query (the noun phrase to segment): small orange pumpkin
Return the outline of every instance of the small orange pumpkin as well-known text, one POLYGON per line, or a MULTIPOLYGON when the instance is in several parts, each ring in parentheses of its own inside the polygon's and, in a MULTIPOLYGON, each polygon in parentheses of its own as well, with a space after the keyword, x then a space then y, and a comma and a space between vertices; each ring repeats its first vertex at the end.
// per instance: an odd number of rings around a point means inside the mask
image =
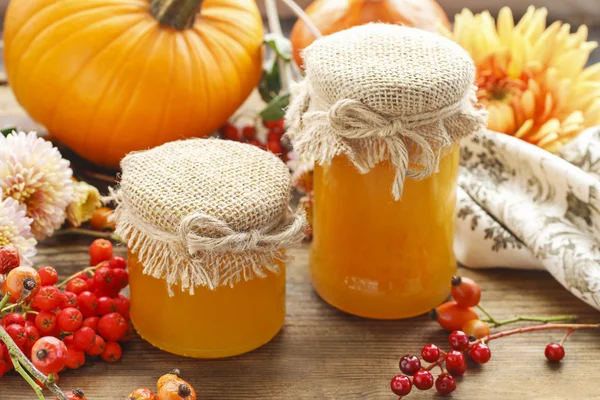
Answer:
MULTIPOLYGON (((437 31, 440 22, 450 28, 450 23, 446 14, 435 0, 316 0, 307 7, 305 12, 323 35, 328 35, 355 26, 373 22, 379 22, 399 24, 415 27, 433 32, 437 31)), ((300 18, 294 26, 290 38, 292 43, 294 60, 300 67, 302 64, 301 51, 315 40, 315 37, 306 24, 300 18)))
POLYGON ((123 156, 131 151, 149 148, 178 138, 207 136, 225 122, 257 85, 262 73, 262 51, 263 29, 262 21, 255 0, 12 0, 7 9, 4 34, 4 54, 8 79, 18 101, 31 116, 46 127, 50 133, 85 158, 103 166, 116 167, 123 156))

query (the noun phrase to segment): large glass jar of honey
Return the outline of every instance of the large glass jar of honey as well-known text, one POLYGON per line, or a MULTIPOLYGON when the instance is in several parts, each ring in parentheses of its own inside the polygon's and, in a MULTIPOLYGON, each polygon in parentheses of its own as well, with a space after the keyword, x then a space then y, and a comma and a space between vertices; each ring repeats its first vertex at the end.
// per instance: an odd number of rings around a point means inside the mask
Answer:
POLYGON ((474 66, 467 53, 449 40, 420 30, 390 25, 371 24, 337 33, 316 41, 304 51, 306 79, 299 84, 287 114, 291 135, 299 154, 315 160, 312 227, 313 237, 310 259, 310 268, 314 288, 324 300, 343 311, 365 317, 384 319, 406 318, 424 313, 441 303, 449 295, 451 278, 457 266, 453 252, 454 220, 460 139, 484 128, 487 114, 473 99, 474 66))
POLYGON ((171 353, 198 358, 220 358, 245 353, 265 344, 279 332, 285 317, 285 249, 299 243, 303 237, 305 221, 304 216, 292 214, 289 207, 290 179, 288 168, 274 155, 247 144, 210 139, 197 139, 169 143, 151 150, 130 154, 122 162, 121 186, 114 196, 118 204, 115 216, 117 220, 116 232, 127 242, 129 253, 132 322, 139 335, 155 346, 171 353))

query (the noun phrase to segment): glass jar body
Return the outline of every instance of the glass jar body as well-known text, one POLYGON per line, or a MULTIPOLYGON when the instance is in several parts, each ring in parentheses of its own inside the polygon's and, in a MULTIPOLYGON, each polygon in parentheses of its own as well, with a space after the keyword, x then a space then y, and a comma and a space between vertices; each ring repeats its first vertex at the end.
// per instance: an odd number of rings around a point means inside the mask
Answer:
POLYGON ((285 263, 279 263, 281 272, 277 274, 267 271, 267 277, 240 282, 233 287, 225 286, 213 290, 203 287, 197 287, 193 296, 174 287, 174 296, 170 297, 165 281, 143 274, 143 267, 135 255, 130 250, 129 258, 131 301, 131 317, 135 328, 139 335, 157 348, 179 355, 200 358, 220 358, 233 356, 251 351, 269 342, 282 327, 285 316, 285 263))
POLYGON ((312 281, 316 290, 325 301, 346 312, 365 317, 381 319, 393 319, 406 318, 424 313, 443 302, 449 294, 451 278, 457 268, 453 250, 454 218, 459 157, 459 146, 453 146, 441 159, 438 173, 419 181, 409 179, 405 181, 402 198, 396 202, 391 193, 395 171, 389 162, 383 162, 364 175, 344 156, 338 156, 326 165, 316 165, 314 175, 313 239, 310 260, 312 281))

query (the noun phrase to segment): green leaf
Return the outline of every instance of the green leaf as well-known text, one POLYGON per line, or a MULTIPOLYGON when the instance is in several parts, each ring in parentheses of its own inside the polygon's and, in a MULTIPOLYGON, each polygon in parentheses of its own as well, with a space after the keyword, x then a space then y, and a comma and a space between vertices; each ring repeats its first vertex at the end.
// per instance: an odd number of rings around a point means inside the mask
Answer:
POLYGON ((277 62, 274 62, 271 66, 265 67, 261 80, 259 83, 258 88, 260 94, 263 100, 268 103, 276 97, 282 89, 281 84, 281 78, 277 62))
POLYGON ((260 114, 262 119, 265 121, 277 121, 283 119, 285 114, 285 110, 289 104, 290 98, 290 93, 284 93, 279 95, 274 98, 267 104, 266 108, 262 110, 260 114))
POLYGON ((264 40, 264 42, 267 47, 272 49, 276 53, 278 57, 282 58, 284 61, 289 62, 292 60, 292 46, 290 40, 284 37, 278 35, 270 34, 266 34, 264 40))
POLYGON ((14 131, 18 130, 17 129, 16 127, 10 127, 0 130, 0 134, 4 135, 2 136, 7 136, 14 131))

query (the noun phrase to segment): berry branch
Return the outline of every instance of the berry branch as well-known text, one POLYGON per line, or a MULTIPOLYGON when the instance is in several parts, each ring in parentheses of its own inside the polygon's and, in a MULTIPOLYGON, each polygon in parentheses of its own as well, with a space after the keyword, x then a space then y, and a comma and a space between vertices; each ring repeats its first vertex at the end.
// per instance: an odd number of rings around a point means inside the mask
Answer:
POLYGON ((110 240, 122 243, 125 243, 119 236, 114 233, 110 232, 94 231, 96 230, 77 228, 68 228, 60 230, 54 232, 53 236, 78 235, 80 235, 98 238, 110 240))
POLYGON ((27 381, 37 394, 39 399, 43 400, 44 398, 43 394, 39 385, 34 382, 31 378, 32 376, 45 385, 50 391, 56 395, 59 400, 68 400, 66 396, 59 387, 55 384, 53 380, 41 373, 18 347, 11 337, 1 325, 0 327, 0 340, 8 347, 9 353, 15 369, 27 381))
POLYGON ((567 332, 559 343, 551 343, 546 346, 544 354, 549 361, 557 362, 563 359, 565 355, 563 344, 574 331, 600 329, 600 324, 558 324, 549 322, 573 320, 577 317, 567 315, 548 317, 519 316, 505 320, 497 320, 480 304, 481 290, 478 284, 471 279, 455 276, 452 280, 451 292, 453 300, 445 303, 432 310, 430 314, 444 329, 451 331, 448 340, 452 350, 445 352, 434 344, 426 344, 421 351, 422 360, 430 365, 423 365, 420 359, 413 355, 406 355, 401 358, 399 365, 402 374, 394 376, 390 383, 392 392, 401 397, 408 395, 414 386, 420 390, 428 390, 434 386, 440 394, 451 394, 456 388, 456 377, 464 375, 467 369, 466 359, 468 355, 476 364, 486 364, 492 356, 488 343, 494 340, 517 334, 549 330, 563 330, 567 332), (547 324, 507 330, 491 334, 488 323, 498 326, 520 321, 532 321, 543 322, 547 324), (441 373, 435 380, 431 372, 436 367, 440 367, 441 373), (474 309, 476 307, 489 319, 485 320, 480 319, 474 309))
POLYGON ((95 266, 86 268, 70 276, 60 283, 55 286, 58 288, 60 288, 68 284, 69 282, 78 277, 82 274, 86 274, 86 275, 95 271, 101 264, 95 266))
POLYGON ((479 303, 476 307, 488 318, 483 320, 485 322, 491 323, 493 327, 497 327, 513 323, 525 321, 539 322, 546 323, 564 321, 575 321, 578 317, 571 315, 564 315, 548 317, 534 316, 517 316, 504 320, 499 320, 494 317, 479 303))
POLYGON ((10 298, 10 293, 6 293, 2 299, 0 301, 0 310, 4 311, 3 310, 3 309, 8 302, 10 298))
MULTIPOLYGON (((545 325, 539 325, 514 329, 500 332, 486 336, 473 342, 469 346, 471 347, 476 344, 480 343, 484 343, 504 337, 516 334, 538 331, 549 330, 562 330, 566 329, 570 332, 578 330, 600 329, 600 324, 547 324, 545 325)), ((568 335, 566 335, 564 341, 565 340, 568 335)))

